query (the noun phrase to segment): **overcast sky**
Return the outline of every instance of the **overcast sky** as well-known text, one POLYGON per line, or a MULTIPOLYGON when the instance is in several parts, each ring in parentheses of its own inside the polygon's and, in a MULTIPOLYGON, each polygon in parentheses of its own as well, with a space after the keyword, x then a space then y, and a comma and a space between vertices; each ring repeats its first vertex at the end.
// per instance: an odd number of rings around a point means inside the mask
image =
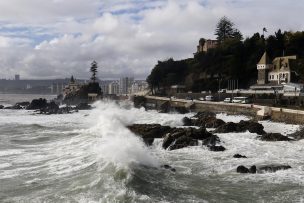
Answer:
POLYGON ((178 59, 192 57, 200 37, 215 39, 214 32, 215 26, 221 16, 226 16, 232 20, 246 38, 256 32, 262 32, 263 26, 269 30, 267 34, 271 34, 278 29, 295 31, 304 29, 304 0, 0 0, 0 78, 13 78, 15 74, 20 74, 22 78, 64 78, 73 75, 77 78, 88 78, 90 63, 95 59, 99 65, 99 78, 117 78, 121 76, 132 76, 143 79, 148 75, 158 60, 162 60, 172 57, 178 59))

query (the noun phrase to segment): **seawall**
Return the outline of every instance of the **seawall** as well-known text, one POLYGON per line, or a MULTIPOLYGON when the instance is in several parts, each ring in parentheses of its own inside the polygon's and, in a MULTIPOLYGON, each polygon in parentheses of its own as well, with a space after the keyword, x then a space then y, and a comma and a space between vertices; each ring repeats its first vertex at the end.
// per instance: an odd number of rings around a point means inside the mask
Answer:
POLYGON ((284 108, 278 108, 258 105, 250 104, 237 104, 233 103, 213 102, 193 100, 193 101, 189 100, 179 99, 172 99, 164 97, 145 96, 145 106, 149 108, 161 110, 164 107, 176 108, 174 107, 183 108, 187 108, 193 112, 206 111, 211 111, 219 113, 223 112, 231 114, 238 114, 247 115, 257 119, 271 118, 270 119, 277 122, 281 122, 293 124, 304 124, 304 111, 288 109, 284 108))

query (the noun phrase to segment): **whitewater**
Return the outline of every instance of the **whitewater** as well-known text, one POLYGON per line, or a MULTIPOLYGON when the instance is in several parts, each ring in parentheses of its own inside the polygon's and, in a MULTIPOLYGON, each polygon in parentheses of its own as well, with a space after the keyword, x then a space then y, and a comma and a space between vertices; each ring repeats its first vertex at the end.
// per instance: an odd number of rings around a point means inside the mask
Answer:
MULTIPOLYGON (((147 147, 141 139, 128 130, 126 126, 136 123, 145 124, 157 123, 174 127, 180 127, 184 116, 192 117, 193 113, 183 115, 175 113, 165 114, 133 108, 131 103, 97 102, 93 110, 63 115, 39 115, 27 110, 0 110, 0 202, 152 202, 181 202, 304 202, 304 140, 292 142, 268 142, 257 140, 257 134, 247 132, 243 133, 236 133, 216 134, 221 138, 221 143, 227 150, 223 152, 213 152, 202 146, 189 147, 172 151, 162 149, 162 139, 156 139, 151 147, 147 147), (291 169, 274 173, 252 174, 236 174, 236 167, 240 165, 248 166, 265 164, 289 164, 291 169), (248 156, 248 159, 236 159, 232 156, 237 153, 248 156), (161 168, 164 163, 174 167, 176 172, 161 168)), ((285 135, 295 132, 300 126, 266 121, 262 121, 266 132, 279 132, 285 135)), ((233 116, 219 113, 217 117, 227 121, 237 122, 248 119, 246 116, 233 116)))

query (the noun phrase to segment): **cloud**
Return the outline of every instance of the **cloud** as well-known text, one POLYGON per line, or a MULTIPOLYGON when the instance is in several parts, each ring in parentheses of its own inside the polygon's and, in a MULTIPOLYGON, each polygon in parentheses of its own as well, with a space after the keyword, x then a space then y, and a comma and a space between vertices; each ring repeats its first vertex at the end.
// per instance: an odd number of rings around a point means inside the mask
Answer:
POLYGON ((73 74, 78 78, 89 78, 89 66, 93 59, 99 63, 99 78, 116 78, 124 75, 133 76, 137 78, 145 78, 149 73, 158 60, 163 60, 172 57, 176 59, 192 57, 200 37, 215 38, 214 33, 215 26, 220 17, 225 16, 229 17, 242 32, 245 36, 249 36, 266 26, 270 33, 280 28, 284 30, 303 30, 304 23, 301 19, 304 15, 302 11, 304 7, 300 0, 294 0, 292 4, 282 0, 273 1, 253 0, 190 0, 186 1, 180 0, 116 0, 31 0, 23 1, 12 0, 0 2, 0 60, 0 69, 6 79, 18 73, 24 78, 59 78, 68 77, 73 74))

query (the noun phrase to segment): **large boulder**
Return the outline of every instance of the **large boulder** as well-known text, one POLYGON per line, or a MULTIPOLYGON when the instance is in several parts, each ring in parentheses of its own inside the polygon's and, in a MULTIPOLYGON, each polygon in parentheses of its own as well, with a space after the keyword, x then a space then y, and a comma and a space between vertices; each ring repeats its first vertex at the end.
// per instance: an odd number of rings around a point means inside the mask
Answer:
POLYGON ((246 132, 247 130, 252 133, 256 133, 260 135, 266 134, 265 133, 263 125, 253 121, 243 121, 243 120, 238 123, 229 122, 220 126, 215 130, 212 132, 217 133, 222 133, 241 132, 246 132))
POLYGON ((0 105, 0 109, 4 109, 4 106, 2 105, 0 105))
POLYGON ((193 139, 190 137, 184 135, 182 136, 177 138, 168 148, 168 150, 173 150, 182 148, 190 146, 196 146, 198 145, 198 141, 195 139, 193 139))
POLYGON ((237 172, 240 173, 260 173, 271 172, 275 172, 279 170, 286 170, 291 168, 291 166, 287 165, 274 164, 270 164, 270 165, 257 166, 253 165, 249 168, 246 167, 242 165, 237 167, 237 172))
POLYGON ((165 134, 172 130, 172 128, 168 126, 162 126, 159 124, 134 124, 130 126, 128 126, 128 129, 135 134, 143 138, 144 142, 149 146, 153 144, 154 140, 154 138, 161 138, 165 136, 165 134))
POLYGON ((17 106, 17 105, 23 107, 21 108, 25 108, 30 105, 30 102, 27 101, 23 102, 19 102, 14 105, 17 106))
POLYGON ((219 143, 220 143, 220 140, 218 136, 211 134, 211 136, 203 140, 202 145, 210 146, 214 146, 219 143))
POLYGON ((57 111, 59 111, 59 107, 56 103, 52 101, 53 102, 47 103, 47 106, 45 107, 40 109, 40 113, 47 114, 56 114, 60 113, 57 111))
POLYGON ((245 156, 240 154, 236 154, 232 157, 235 158, 248 158, 245 156))
POLYGON ((289 138, 288 137, 283 135, 279 133, 269 133, 265 134, 261 136, 260 136, 257 138, 263 141, 289 141, 293 140, 289 138))
POLYGON ((289 136, 294 138, 295 140, 299 140, 304 139, 304 128, 301 128, 301 129, 294 133, 290 134, 289 135, 289 136))
POLYGON ((257 170, 259 172, 275 172, 279 170, 286 170, 291 168, 291 166, 287 165, 279 165, 274 164, 270 165, 267 165, 258 167, 257 170))
POLYGON ((237 124, 232 122, 227 122, 229 123, 225 123, 225 124, 220 126, 212 132, 215 133, 226 133, 237 132, 237 124))
POLYGON ((264 127, 262 124, 252 121, 245 121, 241 120, 238 124, 239 131, 244 131, 248 130, 251 133, 256 133, 260 135, 261 135, 265 134, 264 127))
POLYGON ((222 146, 218 146, 212 145, 214 146, 208 146, 209 150, 212 151, 218 152, 221 151, 225 151, 226 149, 226 148, 222 146))
POLYGON ((35 110, 42 109, 46 108, 48 104, 47 105, 47 101, 46 99, 38 98, 40 99, 35 99, 31 101, 31 102, 27 107, 26 109, 29 110, 35 110))
POLYGON ((176 128, 171 130, 164 138, 162 148, 170 150, 177 149, 189 146, 194 146, 198 145, 198 140, 202 140, 204 144, 209 138, 214 137, 214 135, 208 132, 205 128, 202 127, 198 129, 192 128, 176 128))
POLYGON ((185 117, 183 120, 184 126, 200 126, 208 128, 216 128, 226 123, 223 120, 219 119, 216 118, 216 114, 213 112, 198 112, 197 114, 190 118, 185 117))
POLYGON ((164 137, 166 133, 170 132, 172 129, 171 127, 167 126, 163 126, 159 124, 134 124, 126 127, 128 128, 128 129, 134 133, 134 134, 139 135, 143 138, 162 138, 164 137))

